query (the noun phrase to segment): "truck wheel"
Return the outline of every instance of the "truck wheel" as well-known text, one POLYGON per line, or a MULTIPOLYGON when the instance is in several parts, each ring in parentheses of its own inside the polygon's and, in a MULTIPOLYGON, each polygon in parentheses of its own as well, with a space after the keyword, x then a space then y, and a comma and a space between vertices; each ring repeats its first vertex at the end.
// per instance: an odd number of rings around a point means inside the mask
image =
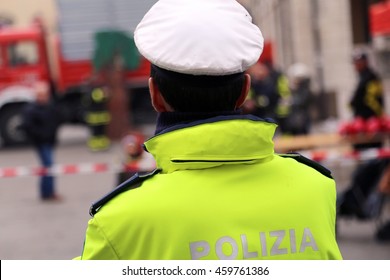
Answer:
POLYGON ((22 123, 22 119, 21 112, 22 106, 11 106, 13 107, 7 108, 0 113, 0 135, 2 139, 2 144, 5 146, 11 146, 18 145, 27 144, 27 137, 23 131, 20 127, 22 123))

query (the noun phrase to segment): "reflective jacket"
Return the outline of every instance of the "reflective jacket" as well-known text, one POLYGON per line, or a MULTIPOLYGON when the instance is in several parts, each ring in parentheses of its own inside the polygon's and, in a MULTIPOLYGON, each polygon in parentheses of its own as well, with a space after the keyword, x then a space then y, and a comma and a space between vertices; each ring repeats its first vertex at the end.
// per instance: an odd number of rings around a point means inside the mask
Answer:
POLYGON ((238 115, 211 119, 173 127, 150 139, 145 144, 147 149, 155 157, 159 170, 148 176, 136 178, 120 186, 92 207, 93 216, 88 225, 82 259, 236 259, 340 259, 341 255, 335 239, 335 183, 328 170, 298 155, 282 156, 275 154, 272 138, 277 125, 252 117, 238 115))

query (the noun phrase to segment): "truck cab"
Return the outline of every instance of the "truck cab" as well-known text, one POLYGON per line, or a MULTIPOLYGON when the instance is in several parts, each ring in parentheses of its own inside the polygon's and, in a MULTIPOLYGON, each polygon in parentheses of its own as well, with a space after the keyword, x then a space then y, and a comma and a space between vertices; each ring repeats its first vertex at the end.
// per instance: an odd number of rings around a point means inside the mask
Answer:
POLYGON ((20 112, 25 104, 34 100, 34 94, 32 90, 32 84, 40 80, 49 81, 49 72, 44 33, 41 27, 37 24, 33 24, 25 28, 17 28, 10 26, 6 26, 0 27, 0 137, 3 144, 16 144, 25 142, 25 137, 23 133, 19 128, 21 121, 20 112))

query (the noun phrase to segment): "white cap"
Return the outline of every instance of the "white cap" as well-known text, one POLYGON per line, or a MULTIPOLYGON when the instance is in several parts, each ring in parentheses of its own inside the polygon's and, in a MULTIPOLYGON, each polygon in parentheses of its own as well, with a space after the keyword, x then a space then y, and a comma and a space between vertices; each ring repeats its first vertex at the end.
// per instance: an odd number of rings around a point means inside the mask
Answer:
POLYGON ((152 63, 163 69, 185 74, 218 76, 227 75, 243 72, 252 65, 258 61, 263 49, 264 40, 260 29, 252 23, 252 19, 246 9, 235 0, 159 0, 146 14, 135 30, 134 37, 136 45, 141 54, 152 63))

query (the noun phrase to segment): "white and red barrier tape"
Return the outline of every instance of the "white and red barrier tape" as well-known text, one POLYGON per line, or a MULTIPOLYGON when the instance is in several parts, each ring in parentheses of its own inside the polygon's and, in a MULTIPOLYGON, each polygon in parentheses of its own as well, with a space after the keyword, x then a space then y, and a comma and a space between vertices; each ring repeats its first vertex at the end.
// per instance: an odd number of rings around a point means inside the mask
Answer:
MULTIPOLYGON (((149 164, 147 165, 134 163, 126 166, 122 165, 117 165, 105 163, 83 163, 81 164, 70 164, 56 165, 49 169, 41 167, 8 167, 4 168, 0 167, 0 178, 5 178, 29 176, 58 175, 86 174, 110 172, 115 173, 123 171, 136 172, 150 171, 153 170, 154 166, 149 164)), ((361 161, 373 159, 379 159, 390 158, 390 148, 384 149, 369 149, 359 152, 358 151, 343 153, 324 151, 305 151, 299 152, 304 156, 318 162, 324 162, 344 161, 348 160, 361 161)))
POLYGON ((361 151, 354 151, 342 153, 335 151, 305 151, 299 152, 304 156, 318 162, 324 162, 341 161, 350 160, 361 161, 373 159, 379 159, 390 158, 390 148, 382 148, 380 149, 368 149, 361 151))
POLYGON ((114 173, 123 171, 134 172, 150 171, 154 169, 154 166, 146 166, 135 164, 131 164, 126 166, 122 165, 117 165, 105 163, 82 163, 80 164, 59 164, 54 166, 50 168, 38 167, 27 167, 23 166, 17 167, 6 167, 4 168, 0 167, 0 178, 4 178, 19 177, 27 176, 62 175, 85 174, 110 172, 114 173))

